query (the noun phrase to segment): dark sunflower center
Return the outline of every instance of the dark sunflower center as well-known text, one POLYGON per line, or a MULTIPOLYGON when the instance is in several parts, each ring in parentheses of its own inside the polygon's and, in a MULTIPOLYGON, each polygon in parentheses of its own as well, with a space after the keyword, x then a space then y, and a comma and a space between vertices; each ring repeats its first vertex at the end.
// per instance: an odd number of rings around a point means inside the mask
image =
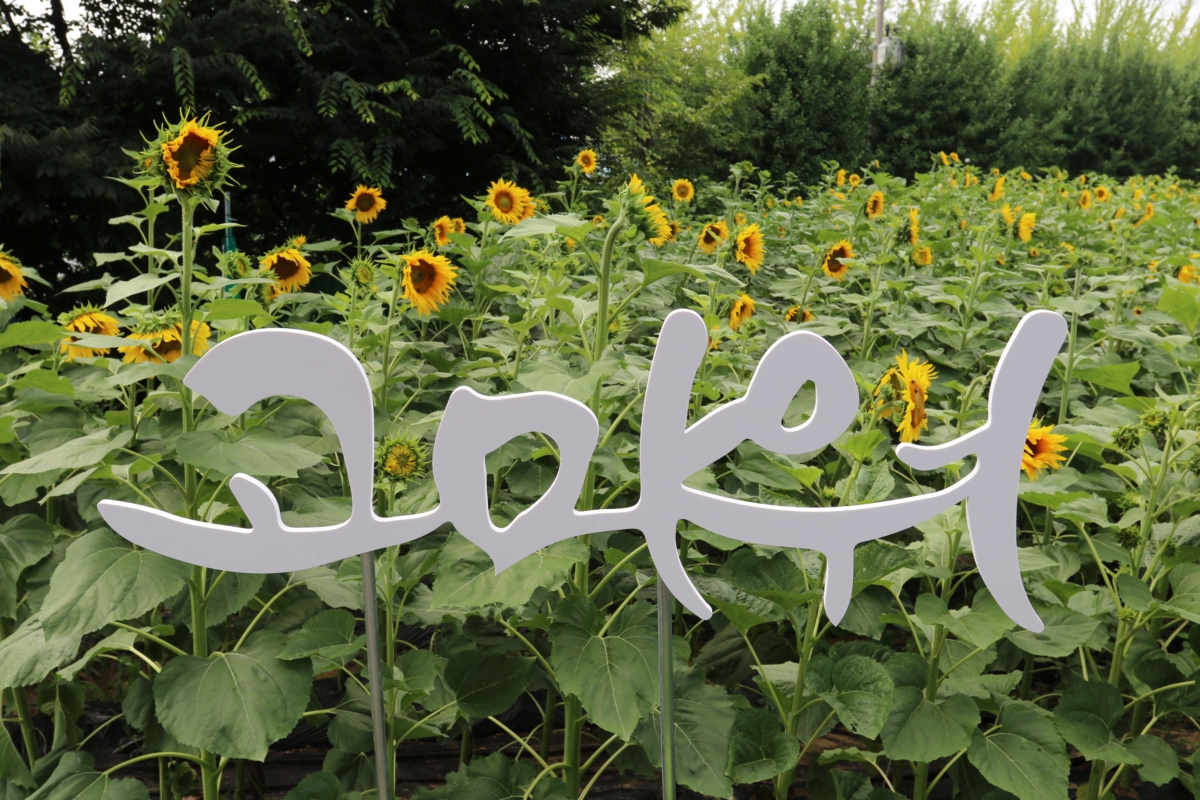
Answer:
POLYGON ((182 343, 178 340, 173 340, 169 341, 161 340, 153 344, 153 348, 157 354, 167 360, 169 356, 180 353, 182 349, 182 343))
POLYGON ((426 293, 432 285, 436 275, 436 271, 434 267, 426 262, 422 261, 418 261, 409 266, 409 275, 410 283, 416 292, 422 294, 426 293))
POLYGON ((376 203, 376 199, 372 193, 362 192, 356 198, 355 203, 356 209, 360 212, 368 212, 375 208, 376 203))
POLYGON ((276 273, 280 280, 286 280, 294 276, 300 269, 300 265, 288 258, 279 258, 273 263, 272 270, 276 273))
POLYGON ((183 140, 174 152, 174 158, 178 165, 181 177, 188 178, 204 156, 211 147, 206 139, 194 133, 189 133, 184 136, 183 140))
POLYGON ((8 282, 15 280, 16 276, 4 269, 0 269, 0 286, 8 282))
POLYGON ((504 212, 508 212, 514 207, 514 199, 511 194, 504 192, 498 194, 495 201, 497 208, 504 212))
POLYGON ((402 477, 408 477, 416 471, 417 465, 417 459, 415 454, 409 446, 401 444, 394 447, 389 451, 385 466, 385 470, 392 475, 402 477))

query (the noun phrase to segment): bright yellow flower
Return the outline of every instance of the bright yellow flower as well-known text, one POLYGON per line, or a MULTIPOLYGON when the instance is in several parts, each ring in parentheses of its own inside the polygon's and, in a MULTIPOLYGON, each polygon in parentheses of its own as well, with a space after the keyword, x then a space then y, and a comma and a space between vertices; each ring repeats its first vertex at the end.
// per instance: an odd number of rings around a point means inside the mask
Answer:
POLYGON ((939 157, 943 166, 949 166, 950 162, 945 152, 941 150, 938 154, 939 157))
POLYGON ((1141 217, 1134 223, 1133 227, 1136 228, 1140 227, 1143 223, 1153 218, 1154 214, 1154 204, 1147 202, 1141 217))
POLYGON ((1200 276, 1200 272, 1191 264, 1184 264, 1179 269, 1176 276, 1179 281, 1186 284, 1197 283, 1200 276))
POLYGON ((1011 226, 1015 221, 1015 216, 1009 204, 1005 203, 1001 208, 1000 211, 1002 218, 1007 226, 1011 226))
POLYGON ((913 247, 918 246, 920 225, 919 224, 919 209, 914 207, 909 210, 908 217, 908 236, 909 242, 913 247))
POLYGON ((718 221, 705 225, 700 234, 698 241, 698 245, 701 250, 707 254, 712 254, 722 242, 729 236, 729 232, 727 224, 723 221, 718 221))
MULTIPOLYGON (((88 334, 107 336, 116 336, 120 333, 117 320, 93 306, 82 306, 59 316, 59 323, 69 331, 88 334)), ((73 337, 68 337, 60 343, 60 353, 66 353, 68 362, 78 358, 91 358, 108 355, 108 348, 94 348, 73 344, 77 340, 73 337)))
POLYGON ((461 234, 466 234, 466 222, 460 217, 456 217, 451 220, 451 232, 461 234))
POLYGON ((841 281, 845 279, 851 266, 843 261, 855 257, 851 242, 845 239, 836 244, 827 251, 822 263, 822 270, 825 275, 835 280, 841 281))
POLYGON ((437 246, 445 246, 452 243, 448 235, 454 231, 454 222, 447 216, 442 216, 433 222, 432 229, 437 246))
POLYGON ((793 322, 798 321, 803 323, 815 319, 815 315, 807 308, 802 309, 800 305, 795 305, 788 308, 784 316, 785 322, 793 322))
POLYGON ((1027 212, 1021 216, 1017 224, 1017 235, 1020 240, 1025 243, 1030 243, 1036 224, 1036 214, 1033 212, 1027 212))
POLYGON ((591 174, 597 169, 598 158, 596 152, 590 149, 584 149, 578 153, 575 160, 575 164, 579 166, 584 174, 591 174))
POLYGON ((745 264, 752 274, 756 274, 764 259, 764 238, 757 224, 752 224, 739 232, 736 237, 735 246, 735 257, 737 261, 745 264))
POLYGON ((1066 436, 1052 433, 1053 425, 1040 426, 1040 419, 1034 419, 1030 424, 1023 452, 1021 468, 1031 480, 1037 480, 1042 470, 1060 468, 1065 460, 1059 453, 1068 449, 1062 444, 1067 440, 1066 436))
POLYGON ((457 275, 457 270, 446 257, 432 254, 424 249, 401 257, 406 261, 402 279, 403 296, 417 309, 419 316, 427 316, 448 302, 450 290, 454 287, 457 275))
MULTIPOLYGON (((153 355, 142 347, 135 345, 117 348, 124 355, 123 362, 128 363, 152 362, 157 363, 172 363, 183 355, 182 344, 183 322, 156 321, 139 326, 128 338, 150 342, 153 350, 153 355)), ((206 352, 211 331, 208 324, 193 320, 191 325, 192 333, 192 354, 199 356, 206 352)))
POLYGON ((836 174, 835 179, 836 186, 840 187, 843 186, 846 180, 846 169, 839 169, 836 174))
POLYGON ((208 177, 216 164, 216 149, 220 135, 220 130, 200 126, 197 120, 188 120, 181 128, 176 138, 161 145, 164 164, 176 188, 185 189, 195 186, 208 177))
POLYGON ((912 259, 915 264, 922 266, 929 266, 933 260, 933 256, 932 249, 927 246, 913 249, 912 254, 912 259))
POLYGON ((960 163, 960 158, 956 152, 950 152, 950 160, 956 163, 960 163))
POLYGON ((1107 202, 1112 198, 1112 193, 1110 189, 1104 186, 1098 186, 1095 190, 1095 200, 1102 203, 1107 202))
POLYGON ((988 197, 989 201, 996 201, 1000 199, 1004 196, 1004 186, 1007 179, 1003 176, 999 176, 996 180, 988 197))
POLYGON ((15 257, 0 248, 0 296, 6 303, 11 302, 18 295, 23 294, 28 285, 22 272, 20 263, 15 257))
POLYGON ((521 221, 524 215, 529 193, 514 183, 502 178, 489 185, 485 206, 489 208, 496 221, 507 224, 515 224, 521 221))
POLYGON ((868 219, 874 219, 880 216, 884 212, 885 204, 885 195, 880 191, 876 190, 871 193, 866 202, 864 208, 865 213, 868 219))
POLYGON ((755 301, 747 295, 743 293, 738 295, 731 308, 729 323, 730 328, 735 331, 739 330, 743 323, 751 317, 755 310, 755 301))
POLYGON ((848 181, 851 187, 851 188, 855 188, 861 183, 861 177, 855 173, 848 176, 848 181))
POLYGON ((1031 180, 1032 176, 1026 171, 1022 170, 1019 174, 1022 180, 1027 181, 1031 180))
POLYGON ((673 182, 672 189, 672 195, 676 201, 686 203, 691 201, 694 196, 694 186, 688 179, 678 179, 673 182))
POLYGON ((1086 211, 1091 208, 1093 196, 1090 190, 1084 190, 1080 195, 1078 199, 1078 204, 1081 209, 1086 211))
POLYGON ((300 290, 311 281, 311 264, 300 251, 294 248, 289 248, 267 254, 260 259, 261 268, 273 272, 272 276, 282 292, 292 292, 300 290))
POLYGON ((345 209, 354 212, 356 221, 362 224, 373 223, 380 213, 387 208, 387 202, 383 197, 380 187, 369 187, 359 184, 345 204, 345 209))

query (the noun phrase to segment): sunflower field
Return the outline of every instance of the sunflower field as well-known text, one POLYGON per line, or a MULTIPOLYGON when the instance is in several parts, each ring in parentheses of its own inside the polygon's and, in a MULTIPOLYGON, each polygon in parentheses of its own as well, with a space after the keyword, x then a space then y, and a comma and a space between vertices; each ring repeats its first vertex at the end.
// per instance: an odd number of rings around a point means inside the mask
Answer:
MULTIPOLYGON (((683 522, 676 537, 690 577, 719 613, 704 622, 672 602, 675 767, 681 797, 1098 799, 1163 789, 1191 796, 1200 699, 1200 409, 1193 387, 1200 381, 1200 187, 1173 174, 1118 180, 1051 169, 989 170, 942 152, 910 183, 870 166, 826 165, 823 183, 797 187, 743 163, 723 183, 678 178, 663 186, 605 172, 595 151, 582 150, 558 184, 536 192, 501 177, 480 186, 469 213, 384 227, 387 193, 361 185, 332 214, 345 224, 344 240, 308 241, 302 231, 250 253, 220 246, 230 229, 215 212, 247 153, 209 119, 161 126, 122 183, 142 199, 140 212, 110 220, 129 236, 128 249, 94 256, 117 273, 66 290, 94 300, 52 319, 33 297, 43 278, 0 249, 0 502, 0 689, 0 797, 60 800, 376 797, 375 758, 418 799, 656 797, 660 755, 657 578, 643 537, 625 530, 563 540, 497 575, 488 556, 450 527, 374 554, 388 750, 373 751, 360 557, 288 574, 215 573, 134 546, 103 525, 96 502, 121 499, 197 520, 247 526, 228 480, 243 471, 269 483, 291 527, 331 525, 350 517, 345 464, 331 423, 308 402, 277 396, 234 418, 220 413, 181 380, 215 343, 252 328, 287 327, 334 337, 362 361, 374 394, 377 441, 374 504, 382 517, 426 511, 439 502, 428 459, 450 391, 464 385, 484 394, 555 390, 590 406, 601 426, 578 508, 621 508, 638 500, 641 406, 656 338, 669 310, 695 309, 710 327, 710 344, 691 391, 690 420, 742 395, 765 348, 793 329, 820 333, 846 358, 861 391, 856 423, 830 447, 796 458, 744 443, 689 479, 691 487, 754 502, 790 506, 848 506, 910 496, 949 485, 970 471, 965 462, 918 474, 894 458, 897 442, 944 443, 982 424, 997 356, 1025 311, 1056 309, 1070 327, 1027 433, 1017 520, 1021 573, 1046 630, 1026 632, 1006 617, 979 579, 961 506, 856 552, 853 602, 836 627, 822 611, 823 557, 812 551, 748 545, 683 522), (321 764, 291 788, 265 795, 261 769, 298 738, 319 749, 321 764), (406 752, 449 752, 454 763, 441 780, 406 776, 406 752)), ((556 475, 558 450, 547 436, 515 438, 487 456, 491 518, 503 526, 544 493, 556 475)), ((783 422, 795 426, 815 408, 811 383, 795 395, 783 422)))

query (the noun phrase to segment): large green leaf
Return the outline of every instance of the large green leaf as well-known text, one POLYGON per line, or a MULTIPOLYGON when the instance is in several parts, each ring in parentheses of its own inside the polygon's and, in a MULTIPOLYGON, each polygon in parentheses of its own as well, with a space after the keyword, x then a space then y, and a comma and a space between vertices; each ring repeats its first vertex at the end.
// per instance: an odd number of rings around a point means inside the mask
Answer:
MULTIPOLYGON (((686 672, 677 670, 675 674, 674 694, 675 761, 678 782, 707 796, 731 798, 733 794, 732 781, 726 773, 733 729, 737 714, 733 697, 721 689, 707 684, 701 669, 694 668, 686 672)), ((653 764, 660 767, 661 751, 658 719, 656 715, 644 720, 638 728, 637 737, 653 764)))
POLYGON ((1065 657, 1087 642, 1100 621, 1063 606, 1051 606, 1039 605, 1035 608, 1046 626, 1040 634, 1025 629, 1006 633, 1006 638, 1022 650, 1037 656, 1054 657, 1065 657))
POLYGON ((1011 703, 1000 713, 1001 728, 986 735, 979 729, 975 730, 968 753, 969 762, 992 784, 1025 800, 1067 800, 1069 763, 1057 732, 1045 713, 1029 704, 1011 703))
POLYGON ((738 711, 732 731, 726 772, 736 784, 755 783, 771 778, 794 766, 799 752, 799 746, 796 737, 781 729, 779 718, 765 709, 747 708, 738 711))
POLYGON ((297 470, 311 467, 322 461, 322 456, 313 453, 298 444, 286 440, 273 430, 262 426, 255 426, 237 439, 230 431, 195 431, 181 435, 176 444, 177 455, 184 462, 203 469, 210 469, 226 475, 245 473, 260 477, 297 477, 297 470))
POLYGON ((1127 751, 1136 758, 1140 764, 1137 769, 1140 778, 1160 786, 1164 785, 1181 774, 1178 757, 1171 745, 1156 736, 1145 734, 1136 737, 1126 745, 1127 751))
POLYGON ((36 783, 25 761, 16 748, 6 727, 0 725, 0 778, 22 787, 31 789, 36 787, 36 783))
POLYGON ((769 558, 758 557, 751 548, 739 548, 717 572, 739 590, 774 602, 787 611, 813 599, 817 596, 810 586, 806 586, 803 574, 782 552, 769 558))
POLYGON ((217 653, 207 658, 184 656, 170 660, 154 682, 154 696, 159 720, 167 731, 181 742, 226 756, 261 761, 266 755, 269 745, 287 735, 301 717, 309 696, 312 673, 307 661, 283 661, 277 657, 287 642, 282 634, 268 631, 254 634, 238 652, 217 653))
POLYGON ((980 713, 972 698, 962 695, 954 695, 940 701, 929 701, 920 690, 909 686, 900 686, 895 689, 892 707, 881 733, 886 754, 890 759, 930 762, 936 759, 950 756, 970 746, 973 732, 979 726, 980 713))
POLYGON ((527 759, 515 761, 504 753, 498 752, 485 757, 474 759, 457 771, 446 776, 446 785, 435 789, 419 789, 413 796, 413 800, 564 800, 568 797, 565 784, 558 778, 552 775, 543 776, 530 793, 525 790, 538 775, 539 770, 536 764, 527 759))
POLYGON ((81 639, 80 635, 69 635, 47 640, 42 627, 41 615, 39 611, 28 618, 11 634, 0 643, 0 687, 20 687, 38 683, 44 679, 49 672, 67 662, 77 654, 81 639))
POLYGON ((654 618, 655 608, 647 604, 637 603, 627 606, 603 635, 599 635, 606 619, 589 599, 572 594, 559 603, 549 632, 552 644, 551 659, 562 692, 579 698, 593 723, 628 740, 641 720, 649 714, 658 702, 659 686, 657 667, 657 630, 654 618))
POLYGON ((538 589, 556 590, 567 580, 571 566, 587 557, 587 547, 580 539, 574 538, 558 542, 523 559, 497 575, 494 564, 484 551, 456 532, 447 541, 438 560, 433 589, 432 602, 435 608, 476 608, 497 603, 513 608, 527 603, 538 589))
POLYGON ((15 346, 32 346, 57 342, 65 336, 66 332, 58 326, 42 320, 31 320, 9 324, 0 335, 0 350, 15 346))
POLYGON ((527 686, 533 663, 532 659, 506 656, 502 654, 465 649, 451 654, 441 677, 446 689, 452 694, 459 709, 466 717, 483 718, 501 713, 512 706, 527 686))
POLYGON ((849 655, 836 660, 823 655, 813 658, 805 675, 808 690, 821 696, 836 711, 839 721, 854 733, 870 738, 878 736, 888 718, 892 702, 894 686, 888 671, 875 659, 860 655, 849 655))
POLYGON ((53 529, 40 518, 23 513, 8 520, 0 528, 0 569, 5 580, 0 585, 0 617, 11 618, 16 616, 17 584, 24 570, 40 561, 54 549, 55 535, 53 529))
POLYGON ((1158 311, 1163 311, 1170 315, 1180 322, 1190 333, 1194 332, 1197 324, 1200 320, 1200 302, 1193 293, 1183 288, 1168 287, 1163 289, 1157 307, 1158 311))
POLYGON ((128 430, 120 432, 110 438, 115 429, 108 428, 101 431, 71 440, 51 450, 10 465, 0 472, 0 474, 11 474, 32 475, 53 470, 89 467, 98 464, 111 452, 126 445, 131 441, 133 434, 128 430))
POLYGON ((1015 627, 1015 623, 1006 615, 989 592, 985 589, 976 594, 969 613, 959 616, 948 614, 940 620, 955 636, 980 648, 987 648, 1003 637, 1005 633, 1015 627))
POLYGON ((1140 362, 1135 362, 1115 364, 1086 368, 1076 368, 1074 374, 1078 379, 1128 395, 1133 393, 1129 383, 1141 368, 1140 362))
POLYGON ((1124 714, 1124 704, 1119 690, 1105 682, 1079 680, 1069 686, 1054 709, 1054 722, 1064 739, 1077 748, 1089 760, 1101 760, 1127 764, 1139 764, 1140 760, 1129 753, 1112 734, 1111 728, 1124 714))
POLYGON ((30 796, 27 800, 150 800, 150 794, 145 784, 135 779, 115 779, 99 772, 86 772, 70 776, 43 793, 42 789, 30 796))
POLYGON ((366 640, 365 635, 354 636, 355 620, 353 615, 342 609, 332 609, 316 615, 305 622, 301 629, 292 634, 287 644, 278 656, 285 661, 315 656, 343 665, 363 648, 366 640))
POLYGON ((53 574, 49 593, 41 612, 47 638, 89 633, 111 622, 128 619, 141 615, 178 592, 192 571, 190 566, 153 552, 138 549, 107 528, 84 534, 67 549, 65 560, 53 574))

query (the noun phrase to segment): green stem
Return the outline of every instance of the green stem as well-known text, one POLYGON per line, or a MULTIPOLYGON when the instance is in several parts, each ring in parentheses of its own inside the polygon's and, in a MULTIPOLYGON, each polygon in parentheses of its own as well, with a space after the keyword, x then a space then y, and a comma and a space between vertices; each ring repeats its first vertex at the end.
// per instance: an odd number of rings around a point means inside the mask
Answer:
POLYGON ((28 702, 25 696, 23 687, 13 687, 9 689, 16 710, 24 744, 29 768, 31 772, 35 769, 38 755, 38 745, 32 723, 28 702))

